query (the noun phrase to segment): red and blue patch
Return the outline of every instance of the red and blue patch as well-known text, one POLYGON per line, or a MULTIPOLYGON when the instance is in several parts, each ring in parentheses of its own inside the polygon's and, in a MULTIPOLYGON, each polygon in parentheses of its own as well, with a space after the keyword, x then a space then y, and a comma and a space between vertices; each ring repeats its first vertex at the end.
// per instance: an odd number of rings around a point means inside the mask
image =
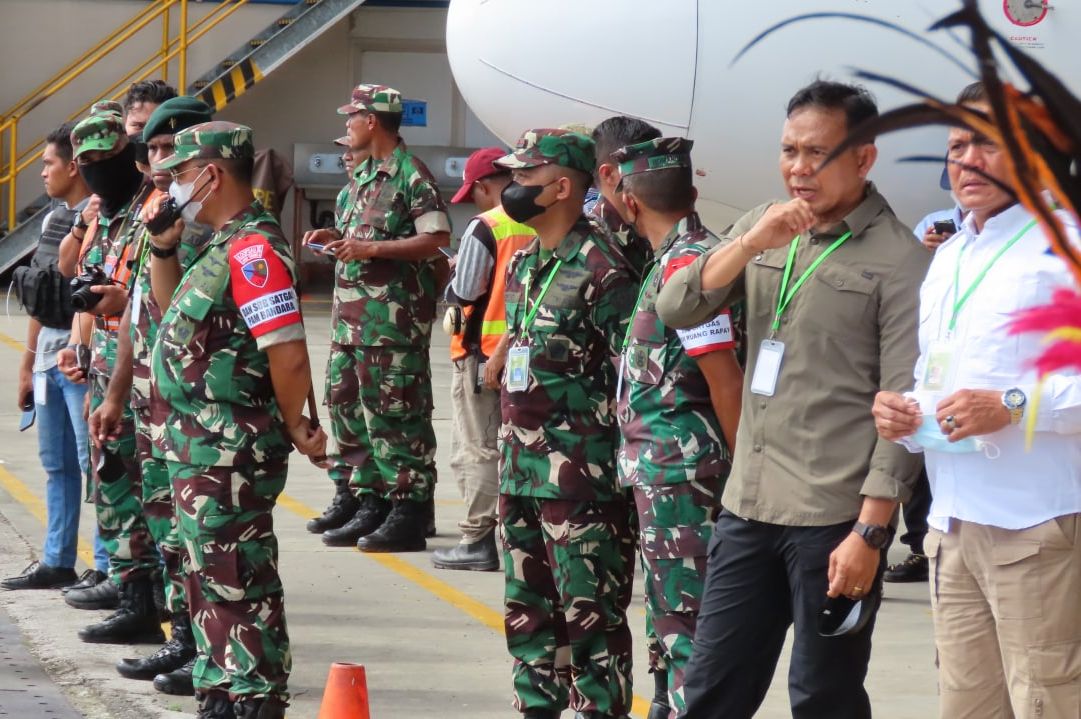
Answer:
POLYGON ((269 268, 265 259, 260 258, 255 260, 250 261, 243 265, 241 269, 244 277, 248 283, 258 288, 262 288, 266 286, 269 275, 269 268))

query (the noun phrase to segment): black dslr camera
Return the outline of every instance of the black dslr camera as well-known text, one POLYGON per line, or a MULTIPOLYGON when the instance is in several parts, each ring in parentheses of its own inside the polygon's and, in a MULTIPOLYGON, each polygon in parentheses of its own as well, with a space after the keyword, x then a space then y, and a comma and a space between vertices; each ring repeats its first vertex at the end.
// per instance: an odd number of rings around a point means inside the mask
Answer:
POLYGON ((93 266, 88 271, 78 275, 70 280, 71 294, 71 305, 76 311, 83 312, 89 311, 99 303, 103 295, 92 292, 90 288, 112 284, 100 266, 93 266))
POLYGON ((170 197, 162 202, 157 213, 153 219, 146 221, 144 225, 150 234, 154 236, 159 235, 173 226, 173 225, 181 216, 180 210, 174 198, 170 197))

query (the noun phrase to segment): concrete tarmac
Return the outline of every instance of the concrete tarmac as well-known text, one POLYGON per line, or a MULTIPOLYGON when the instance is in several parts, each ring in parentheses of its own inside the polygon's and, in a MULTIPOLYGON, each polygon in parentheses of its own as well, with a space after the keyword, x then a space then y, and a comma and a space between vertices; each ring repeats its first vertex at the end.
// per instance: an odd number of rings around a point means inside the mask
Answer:
MULTIPOLYGON (((517 717, 510 704, 510 662, 502 636, 502 573, 459 572, 433 569, 429 555, 432 549, 454 545, 462 506, 448 466, 451 437, 450 369, 447 338, 437 327, 433 337, 432 358, 439 481, 436 488, 437 537, 428 541, 428 553, 367 556, 353 549, 329 549, 303 528, 306 520, 322 511, 333 491, 325 473, 294 454, 286 490, 275 513, 293 656, 291 719, 316 719, 329 665, 338 660, 365 665, 372 717, 379 719, 416 719, 438 715, 443 719, 488 719, 517 717)), ((95 719, 175 718, 194 715, 195 700, 157 694, 149 683, 121 679, 113 667, 117 659, 149 653, 156 648, 85 644, 78 640, 76 630, 108 614, 70 609, 56 591, 0 592, 0 610, 8 615, 45 671, 81 715, 95 719)), ((26 324, 20 314, 0 321, 0 576, 12 576, 40 554, 44 531, 44 474, 39 464, 36 430, 19 434, 15 392, 26 324)), ((929 601, 925 584, 888 585, 875 632, 874 651, 866 683, 876 716, 886 719, 923 719, 937 715, 936 681, 929 601)), ((315 299, 305 303, 317 396, 322 397, 329 337, 328 301, 315 299)), ((637 597, 630 613, 635 637, 635 717, 644 718, 652 688, 642 638, 644 622, 639 575, 637 597)), ((767 698, 757 717, 774 719, 790 716, 786 681, 788 652, 786 647, 767 698)), ((83 505, 79 572, 90 557, 88 545, 94 521, 92 506, 83 505)), ((907 548, 895 546, 890 560, 902 559, 907 548)), ((0 715, 4 714, 5 694, 0 690, 0 715)))

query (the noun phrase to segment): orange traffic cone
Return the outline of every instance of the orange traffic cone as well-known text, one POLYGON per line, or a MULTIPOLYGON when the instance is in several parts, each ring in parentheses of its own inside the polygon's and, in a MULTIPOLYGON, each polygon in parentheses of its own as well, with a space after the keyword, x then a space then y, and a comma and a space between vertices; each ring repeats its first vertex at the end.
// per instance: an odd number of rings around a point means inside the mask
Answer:
POLYGON ((365 671, 362 665, 350 663, 335 662, 331 665, 319 713, 317 719, 370 719, 365 671))

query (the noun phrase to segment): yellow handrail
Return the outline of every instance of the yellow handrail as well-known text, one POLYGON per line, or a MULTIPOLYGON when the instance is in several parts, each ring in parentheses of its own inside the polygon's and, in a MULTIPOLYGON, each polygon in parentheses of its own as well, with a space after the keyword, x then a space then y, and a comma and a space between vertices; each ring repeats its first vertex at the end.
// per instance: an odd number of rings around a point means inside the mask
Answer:
MULTIPOLYGON (((0 167, 6 166, 7 171, 0 175, 0 189, 6 184, 6 193, 0 190, 0 199, 6 198, 6 217, 9 230, 14 228, 17 215, 17 181, 20 173, 36 161, 45 139, 38 138, 22 152, 18 152, 18 124, 27 114, 73 82, 85 72, 156 20, 162 18, 161 48, 99 95, 99 99, 118 99, 127 83, 140 81, 159 71, 163 80, 168 77, 169 64, 175 57, 177 64, 177 86, 183 93, 187 84, 187 54, 189 47, 245 4, 249 0, 223 0, 209 12, 189 27, 188 22, 188 0, 157 0, 128 20, 46 82, 40 85, 14 105, 0 119, 0 167), (172 8, 178 5, 179 10, 178 34, 170 38, 172 8), (8 137, 7 152, 3 152, 3 137, 8 137)), ((83 115, 92 103, 88 103, 68 118, 74 119, 83 115)))

